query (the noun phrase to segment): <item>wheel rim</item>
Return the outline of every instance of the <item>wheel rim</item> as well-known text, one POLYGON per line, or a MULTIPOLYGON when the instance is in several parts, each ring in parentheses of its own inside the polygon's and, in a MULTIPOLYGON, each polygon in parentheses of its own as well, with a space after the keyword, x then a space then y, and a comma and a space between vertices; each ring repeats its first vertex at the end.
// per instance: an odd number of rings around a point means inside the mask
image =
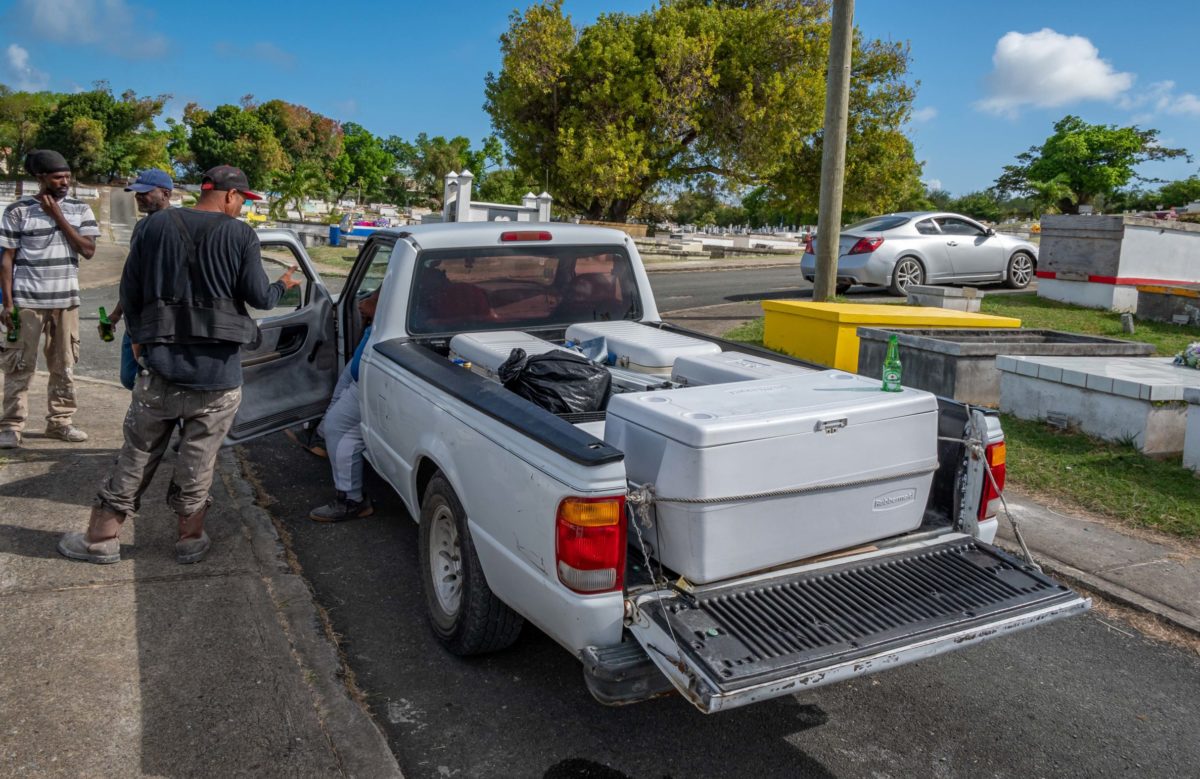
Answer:
POLYGON ((911 285, 919 285, 921 281, 922 270, 920 264, 914 260, 910 259, 903 259, 896 266, 895 273, 898 288, 904 289, 911 285))
POLYGON ((458 613, 461 602, 462 586, 461 563, 461 549, 454 515, 447 506, 442 505, 437 508, 431 520, 430 545, 430 574, 434 592, 440 607, 447 614, 452 616, 458 613))
POLYGON ((1031 258, 1023 254, 1018 254, 1012 259, 1011 279, 1014 284, 1021 286, 1025 286, 1032 280, 1033 274, 1033 264, 1031 258))

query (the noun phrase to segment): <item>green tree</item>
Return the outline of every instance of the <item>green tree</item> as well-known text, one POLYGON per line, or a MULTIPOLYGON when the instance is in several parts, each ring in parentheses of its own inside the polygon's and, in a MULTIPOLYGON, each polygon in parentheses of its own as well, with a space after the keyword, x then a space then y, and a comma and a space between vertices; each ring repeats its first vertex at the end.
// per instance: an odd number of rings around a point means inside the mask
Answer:
POLYGON ((139 97, 129 89, 117 99, 105 82, 97 82, 92 90, 63 96, 40 125, 36 145, 59 151, 66 157, 77 177, 84 180, 110 179, 130 175, 140 168, 155 167, 169 168, 166 134, 155 128, 154 119, 160 115, 169 96, 139 97))
POLYGON ((1173 207, 1184 206, 1193 202, 1200 201, 1200 176, 1193 175, 1189 178, 1173 181, 1163 185, 1159 192, 1159 201, 1163 207, 1173 207))
MULTIPOLYGON (((606 14, 579 30, 563 12, 561 0, 543 0, 514 15, 501 39, 502 68, 486 79, 486 106, 515 166, 548 184, 560 205, 591 218, 623 221, 637 203, 663 183, 682 182, 704 174, 719 176, 732 188, 759 182, 815 211, 823 105, 830 19, 827 0, 667 0, 641 15, 606 14)), ((902 82, 908 50, 898 45, 860 42, 855 55, 847 207, 871 209, 896 199, 895 189, 919 188, 911 146, 899 131, 911 107, 912 89, 902 82)))
POLYGON ((992 188, 987 190, 972 192, 952 201, 948 209, 944 209, 964 214, 976 219, 993 223, 1001 221, 1004 215, 1004 207, 999 194, 992 188))
POLYGON ((305 168, 304 180, 310 180, 315 175, 314 188, 332 188, 338 169, 338 161, 343 151, 343 130, 336 121, 302 106, 275 99, 256 105, 249 95, 243 98, 243 110, 250 112, 265 125, 270 127, 287 162, 273 173, 281 175, 305 168))
MULTIPOLYGON (((411 144, 393 136, 382 145, 396 157, 397 171, 405 177, 405 186, 411 186, 417 203, 438 209, 442 206, 444 178, 447 173, 468 170, 475 176, 475 190, 480 193, 486 189, 488 176, 503 161, 503 150, 499 140, 492 135, 485 139, 481 147, 472 149, 469 138, 458 136, 448 139, 442 136, 429 136, 422 132, 411 144)), ((483 199, 476 194, 475 199, 483 199)))
POLYGON ((325 183, 322 171, 315 162, 305 161, 289 169, 276 172, 272 180, 278 197, 270 205, 270 216, 275 219, 282 219, 286 216, 289 203, 303 218, 303 206, 305 199, 322 192, 325 183))
POLYGON ((1158 130, 1110 125, 1090 124, 1075 116, 1069 115, 1055 123, 1054 132, 1044 143, 1018 155, 1016 163, 1005 167, 995 184, 1000 191, 1031 195, 1044 206, 1052 205, 1065 213, 1075 213, 1079 205, 1093 205, 1098 198, 1110 196, 1131 181, 1155 181, 1138 175, 1136 168, 1143 163, 1181 157, 1191 159, 1185 149, 1164 147, 1158 143, 1158 130))
POLYGON ((49 116, 62 96, 48 92, 35 92, 12 91, 7 87, 0 84, 0 156, 9 177, 16 181, 18 198, 22 195, 24 175, 23 161, 26 154, 33 149, 42 124, 49 116))
POLYGON ((280 171, 289 171, 289 162, 271 126, 263 121, 251 109, 225 104, 209 112, 193 103, 185 107, 183 121, 188 130, 187 146, 195 172, 201 172, 215 166, 224 164, 236 166, 244 171, 252 187, 266 187, 280 171))
POLYGON ((383 194, 387 177, 396 172, 396 158, 385 149, 380 139, 358 124, 348 122, 342 126, 342 152, 338 161, 334 184, 339 193, 337 199, 344 197, 349 190, 354 189, 363 197, 370 199, 383 194))

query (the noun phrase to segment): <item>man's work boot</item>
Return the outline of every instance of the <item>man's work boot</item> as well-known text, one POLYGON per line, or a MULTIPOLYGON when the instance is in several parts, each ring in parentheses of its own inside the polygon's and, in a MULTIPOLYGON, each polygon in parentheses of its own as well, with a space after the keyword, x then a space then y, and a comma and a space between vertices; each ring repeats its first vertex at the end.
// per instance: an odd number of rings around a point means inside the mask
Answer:
POLYGON ((209 507, 207 503, 199 510, 189 515, 178 515, 178 539, 175 546, 177 557, 177 561, 181 564, 192 564, 202 560, 211 547, 210 539, 204 530, 204 519, 209 507))
POLYGON ((310 519, 319 522, 336 522, 350 519, 370 517, 373 513, 373 506, 369 498, 365 495, 359 500, 352 500, 348 498, 345 492, 338 491, 334 500, 311 511, 310 519))
POLYGON ((21 434, 15 430, 0 430, 0 449, 15 449, 21 447, 21 434))
POLYGON ((44 434, 48 437, 54 438, 73 443, 80 443, 88 440, 88 434, 74 425, 68 424, 67 425, 53 426, 48 426, 44 434))
POLYGON ((87 532, 70 532, 63 535, 57 546, 59 553, 69 558, 99 564, 108 564, 120 562, 120 546, 118 536, 126 515, 102 506, 96 506, 92 509, 87 532))

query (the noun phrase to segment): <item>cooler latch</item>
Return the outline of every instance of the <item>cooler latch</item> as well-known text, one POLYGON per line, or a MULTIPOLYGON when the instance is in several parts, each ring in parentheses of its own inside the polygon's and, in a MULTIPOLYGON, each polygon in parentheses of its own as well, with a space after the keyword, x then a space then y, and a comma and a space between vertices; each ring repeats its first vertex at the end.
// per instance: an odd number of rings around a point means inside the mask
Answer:
POLYGON ((840 419, 822 420, 817 422, 816 427, 816 431, 823 431, 827 434, 833 434, 847 426, 848 418, 838 418, 840 419))

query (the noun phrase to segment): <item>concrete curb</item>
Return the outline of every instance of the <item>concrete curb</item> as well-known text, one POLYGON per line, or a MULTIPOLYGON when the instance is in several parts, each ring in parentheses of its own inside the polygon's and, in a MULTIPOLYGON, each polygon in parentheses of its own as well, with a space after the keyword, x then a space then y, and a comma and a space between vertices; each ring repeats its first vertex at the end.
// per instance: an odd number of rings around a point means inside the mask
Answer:
MULTIPOLYGON (((1172 626, 1200 637, 1200 620, 1103 578, 1086 572, 1051 557, 1031 547, 1034 558, 1046 573, 1061 579, 1067 584, 1083 587, 1110 601, 1156 617, 1172 626)), ((1020 557, 1021 551, 1018 545, 1007 539, 997 538, 997 545, 1020 557)))
POLYGON ((218 458, 218 470, 235 503, 278 616, 315 699, 315 703, 331 747, 348 777, 404 777, 385 736, 366 709, 349 696, 343 681, 346 672, 335 645, 325 633, 311 590, 303 578, 289 569, 284 558, 284 545, 268 512, 256 505, 256 491, 245 476, 233 450, 224 448, 218 458))

